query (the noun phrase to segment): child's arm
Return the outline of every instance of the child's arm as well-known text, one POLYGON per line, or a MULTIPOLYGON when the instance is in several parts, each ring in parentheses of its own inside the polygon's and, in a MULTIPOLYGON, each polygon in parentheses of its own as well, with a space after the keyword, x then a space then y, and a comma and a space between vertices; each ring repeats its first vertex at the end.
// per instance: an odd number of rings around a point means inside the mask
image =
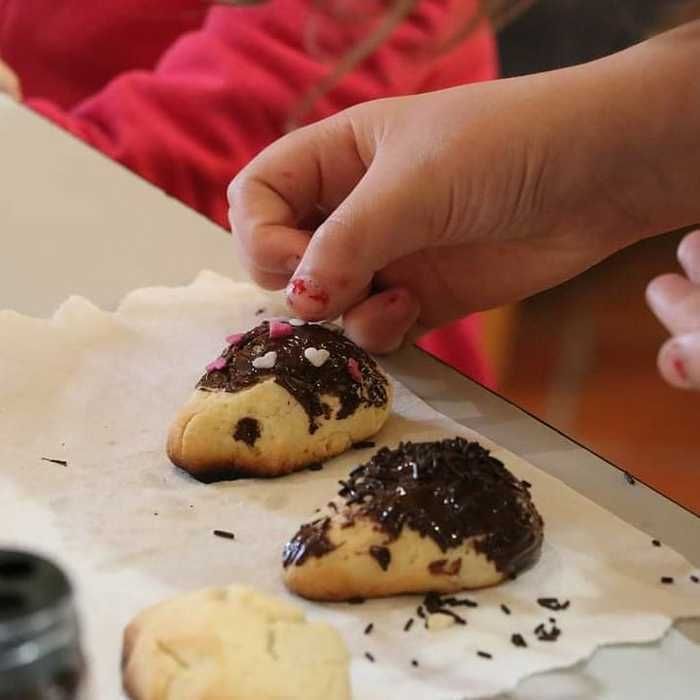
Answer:
POLYGON ((283 287, 293 275, 287 296, 296 315, 319 319, 345 312, 349 334, 374 351, 391 348, 413 323, 419 307, 421 323, 431 328, 472 311, 514 301, 568 279, 622 247, 646 236, 700 222, 698 187, 700 168, 700 21, 648 41, 622 53, 582 66, 533 76, 363 105, 289 136, 267 149, 233 181, 230 193, 232 223, 246 251, 251 273, 267 287, 283 287), (318 203, 330 214, 310 239, 297 224, 318 203), (386 291, 369 295, 378 288, 404 290, 398 297, 386 291), (301 261, 295 272, 289 268, 296 255, 301 261))
MULTIPOLYGON (((287 121, 306 93, 331 69, 337 57, 329 57, 327 65, 307 52, 303 41, 313 3, 306 0, 280 0, 255 8, 216 7, 210 11, 201 30, 187 34, 174 44, 152 72, 132 71, 114 80, 101 92, 69 112, 43 100, 31 100, 28 104, 117 160, 220 223, 226 224, 226 184, 255 154, 284 133, 287 121)), ((398 28, 377 54, 346 78, 332 94, 321 99, 313 113, 316 117, 328 115, 358 101, 415 90, 435 65, 413 62, 415 49, 430 45, 446 27, 450 2, 431 0, 420 4, 420 11, 398 28)), ((491 78, 495 63, 491 36, 482 30, 475 51, 487 60, 474 66, 473 79, 491 78)), ((332 31, 334 23, 329 19, 320 29, 332 31)))

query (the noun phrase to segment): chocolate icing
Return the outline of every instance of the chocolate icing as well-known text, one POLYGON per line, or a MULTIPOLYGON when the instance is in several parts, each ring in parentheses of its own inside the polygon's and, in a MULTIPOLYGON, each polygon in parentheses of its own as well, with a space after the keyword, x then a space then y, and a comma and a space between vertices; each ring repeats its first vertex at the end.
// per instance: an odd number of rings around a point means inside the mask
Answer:
POLYGON ((369 549, 369 553, 378 563, 382 570, 386 571, 389 567, 391 560, 391 551, 386 547, 382 546, 372 545, 369 549))
MULTIPOLYGON (((460 545, 468 538, 473 538, 476 550, 484 554, 505 576, 533 564, 539 557, 543 535, 543 521, 537 512, 527 489, 487 450, 477 443, 458 437, 437 442, 401 443, 397 449, 381 448, 370 461, 352 471, 348 480, 342 482, 339 494, 352 509, 352 519, 368 517, 392 540, 398 538, 404 526, 432 539, 444 553, 460 545)), ((308 545, 315 556, 323 556, 314 549, 314 538, 306 544, 305 540, 311 533, 307 524, 294 538, 295 551, 302 552, 308 545)), ((298 558, 287 562, 301 563, 298 558)))
POLYGON ((251 417, 246 417, 241 419, 237 422, 233 436, 235 440, 244 442, 248 445, 252 447, 260 436, 261 434, 260 424, 257 420, 251 417))
POLYGON ((285 568, 291 564, 300 565, 310 556, 319 558, 334 550, 335 546, 328 540, 327 531, 330 526, 330 518, 324 517, 302 526, 294 538, 286 544, 283 553, 283 564, 285 568))
POLYGON ((339 329, 321 324, 307 324, 303 326, 292 326, 293 334, 280 338, 270 338, 269 324, 267 320, 244 335, 240 342, 227 348, 221 355, 226 361, 225 367, 208 371, 196 386, 202 390, 237 392, 271 378, 288 391, 304 409, 309 419, 309 433, 318 430, 320 417, 330 418, 332 408, 322 400, 322 396, 335 396, 340 404, 336 419, 343 419, 353 414, 359 406, 385 406, 388 400, 388 387, 387 380, 367 353, 342 335, 339 329), (326 349, 331 355, 321 367, 314 367, 303 354, 307 348, 326 349), (270 369, 252 367, 252 361, 271 351, 278 353, 275 366, 270 369), (352 358, 357 362, 363 381, 359 382, 352 378, 347 361, 352 358))

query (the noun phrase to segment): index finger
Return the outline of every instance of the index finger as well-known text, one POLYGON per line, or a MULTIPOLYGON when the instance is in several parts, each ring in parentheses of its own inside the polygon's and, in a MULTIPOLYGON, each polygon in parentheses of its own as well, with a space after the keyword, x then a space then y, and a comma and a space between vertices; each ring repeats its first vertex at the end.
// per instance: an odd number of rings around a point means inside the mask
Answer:
POLYGON ((331 212, 344 200, 364 174, 366 166, 359 154, 351 121, 341 114, 287 135, 267 148, 234 178, 228 189, 229 217, 233 233, 238 239, 242 248, 245 262, 252 274, 276 275, 283 287, 294 271, 308 244, 309 233, 303 223, 319 211, 331 212))

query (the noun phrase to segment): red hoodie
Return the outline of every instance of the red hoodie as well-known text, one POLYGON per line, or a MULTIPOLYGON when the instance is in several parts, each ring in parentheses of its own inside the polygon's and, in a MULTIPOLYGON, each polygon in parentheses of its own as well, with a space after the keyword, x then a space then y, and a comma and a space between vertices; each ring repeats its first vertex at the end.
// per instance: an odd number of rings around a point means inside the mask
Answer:
MULTIPOLYGON (((312 0, 277 0, 253 7, 213 6, 201 0, 0 0, 0 56, 18 73, 28 105, 218 223, 227 226, 225 189, 232 176, 263 148, 283 134, 287 119, 309 88, 317 84, 338 56, 372 30, 387 0, 329 0, 327 10, 314 12, 312 0), (308 51, 310 29, 316 27, 318 52, 308 51)), ((496 57, 492 35, 484 27, 452 52, 431 60, 420 59, 419 50, 434 45, 455 29, 456 13, 463 17, 475 8, 475 0, 424 0, 377 51, 313 106, 312 120, 324 117, 356 103, 381 97, 427 91, 495 77, 496 57)), ((461 322, 448 330, 435 332, 421 344, 469 374, 483 380, 485 369, 476 350, 473 322, 461 322)))

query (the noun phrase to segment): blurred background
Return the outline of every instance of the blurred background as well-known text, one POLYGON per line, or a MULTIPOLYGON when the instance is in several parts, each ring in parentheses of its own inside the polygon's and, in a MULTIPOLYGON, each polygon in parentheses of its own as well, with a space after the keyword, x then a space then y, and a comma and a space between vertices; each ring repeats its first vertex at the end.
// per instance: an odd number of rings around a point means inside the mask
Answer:
MULTIPOLYGON (((679 270, 674 254, 681 234, 672 233, 642 243, 619 254, 574 281, 518 305, 485 314, 488 349, 497 370, 499 393, 700 515, 700 396, 668 388, 655 373, 656 352, 667 335, 646 307, 643 294, 647 283, 655 274, 679 270)), ((656 0, 541 0, 499 36, 503 75, 510 76, 551 69, 598 58, 636 43, 665 22, 675 3, 656 0)))

